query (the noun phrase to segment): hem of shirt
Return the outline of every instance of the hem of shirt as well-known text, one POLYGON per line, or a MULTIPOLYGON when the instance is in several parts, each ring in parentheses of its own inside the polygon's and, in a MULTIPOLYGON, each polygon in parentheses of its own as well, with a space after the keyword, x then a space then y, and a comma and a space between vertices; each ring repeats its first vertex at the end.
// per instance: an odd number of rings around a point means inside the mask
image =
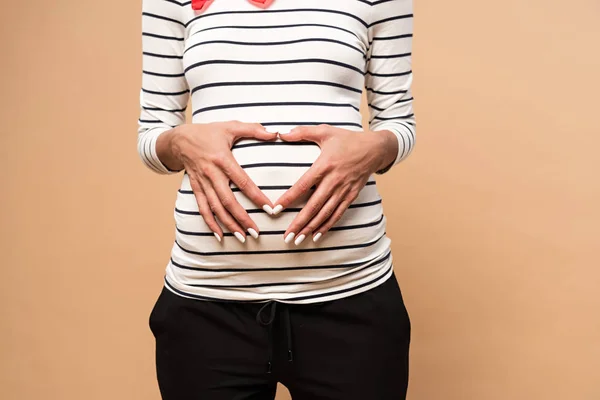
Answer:
POLYGON ((249 303, 247 304, 265 303, 271 301, 275 301, 286 304, 313 304, 324 303, 357 295, 375 288, 383 284, 394 275, 394 266, 392 262, 384 273, 378 275, 378 277, 355 287, 340 289, 336 291, 332 291, 331 295, 327 295, 305 299, 302 298, 306 296, 298 296, 299 300, 292 298, 288 299, 268 298, 257 300, 240 300, 208 297, 185 292, 174 287, 168 281, 167 277, 164 278, 164 287, 177 296, 194 300, 218 302, 223 303, 249 303))

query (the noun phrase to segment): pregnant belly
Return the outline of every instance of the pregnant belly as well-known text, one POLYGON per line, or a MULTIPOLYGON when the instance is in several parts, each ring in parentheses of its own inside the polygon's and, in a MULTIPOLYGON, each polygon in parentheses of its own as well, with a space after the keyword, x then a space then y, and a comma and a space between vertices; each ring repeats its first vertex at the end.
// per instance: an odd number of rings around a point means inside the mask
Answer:
MULTIPOLYGON (((283 234, 294 218, 310 198, 311 191, 291 205, 278 216, 270 216, 264 212, 261 205, 256 205, 232 184, 234 196, 260 229, 260 238, 254 239, 248 235, 245 244, 240 244, 222 224, 225 237, 222 243, 218 243, 211 231, 199 214, 197 204, 191 189, 188 176, 184 175, 176 203, 175 217, 177 228, 177 244, 180 248, 178 252, 188 264, 192 262, 210 267, 219 267, 235 261, 239 265, 258 262, 261 258, 251 257, 244 257, 244 252, 284 252, 289 248, 295 248, 293 244, 284 244, 283 234)), ((262 142, 254 140, 245 140, 237 143, 232 150, 234 158, 263 192, 273 203, 307 171, 320 154, 320 148, 315 144, 310 143, 262 142)), ((327 234, 317 244, 307 240, 301 247, 305 248, 335 246, 341 244, 367 244, 375 241, 384 233, 385 225, 382 212, 381 200, 374 181, 363 188, 351 207, 336 225, 347 226, 361 226, 361 229, 345 229, 327 234)), ((364 257, 364 251, 335 252, 333 259, 337 257, 349 258, 364 257)), ((317 253, 300 253, 293 255, 297 261, 310 257, 315 257, 317 253)))

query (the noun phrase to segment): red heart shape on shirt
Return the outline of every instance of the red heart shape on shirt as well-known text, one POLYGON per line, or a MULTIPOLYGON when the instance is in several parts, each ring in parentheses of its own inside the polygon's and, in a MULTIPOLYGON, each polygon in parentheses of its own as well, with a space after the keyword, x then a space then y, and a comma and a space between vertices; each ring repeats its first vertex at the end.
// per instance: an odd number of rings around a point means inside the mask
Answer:
POLYGON ((274 0, 249 0, 250 2, 256 6, 263 8, 265 8, 269 7, 274 0))
POLYGON ((202 11, 208 7, 214 0, 192 0, 191 5, 192 5, 192 9, 200 11, 202 11))
MULTIPOLYGON (((215 0, 192 0, 191 5, 192 5, 192 9, 199 11, 203 11, 215 0)), ((249 2, 258 7, 263 8, 267 8, 272 4, 274 0, 249 0, 249 2)))

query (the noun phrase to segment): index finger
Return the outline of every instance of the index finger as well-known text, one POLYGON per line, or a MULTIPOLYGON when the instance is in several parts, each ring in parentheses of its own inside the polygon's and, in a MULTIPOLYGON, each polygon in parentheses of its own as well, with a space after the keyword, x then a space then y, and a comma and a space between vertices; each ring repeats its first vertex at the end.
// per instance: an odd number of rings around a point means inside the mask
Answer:
POLYGON ((258 123, 246 123, 238 121, 230 121, 227 126, 227 130, 231 133, 235 135, 236 139, 250 138, 267 141, 277 139, 278 135, 276 132, 268 132, 264 126, 258 123))
POLYGON ((240 165, 239 165, 232 155, 231 157, 224 161, 223 171, 229 178, 240 190, 245 195, 256 205, 262 208, 266 212, 270 214, 272 213, 273 205, 270 199, 263 193, 240 165))
POLYGON ((301 178, 277 200, 273 209, 273 214, 275 215, 282 211, 283 209, 288 207, 295 201, 309 192, 317 182, 321 181, 322 175, 320 165, 317 161, 300 177, 301 178))

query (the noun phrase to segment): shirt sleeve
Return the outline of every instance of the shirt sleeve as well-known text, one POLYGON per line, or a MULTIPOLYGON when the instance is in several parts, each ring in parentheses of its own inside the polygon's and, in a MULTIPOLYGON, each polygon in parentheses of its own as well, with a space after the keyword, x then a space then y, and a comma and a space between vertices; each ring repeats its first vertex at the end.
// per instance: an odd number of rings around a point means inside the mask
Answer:
POLYGON ((142 0, 142 81, 140 93, 140 115, 138 123, 138 152, 144 164, 154 171, 160 174, 170 174, 178 171, 171 171, 161 162, 156 153, 156 142, 160 135, 178 125, 185 123, 185 112, 189 97, 189 89, 184 74, 182 59, 185 34, 185 25, 182 19, 182 5, 177 3, 163 0, 142 0))
POLYGON ((415 144, 415 121, 411 88, 413 77, 411 66, 413 27, 413 9, 412 0, 389 0, 385 1, 374 1, 371 6, 371 18, 368 31, 369 45, 365 83, 370 114, 369 129, 373 131, 388 130, 396 135, 399 150, 395 160, 385 168, 376 173, 382 174, 408 156, 415 144))

